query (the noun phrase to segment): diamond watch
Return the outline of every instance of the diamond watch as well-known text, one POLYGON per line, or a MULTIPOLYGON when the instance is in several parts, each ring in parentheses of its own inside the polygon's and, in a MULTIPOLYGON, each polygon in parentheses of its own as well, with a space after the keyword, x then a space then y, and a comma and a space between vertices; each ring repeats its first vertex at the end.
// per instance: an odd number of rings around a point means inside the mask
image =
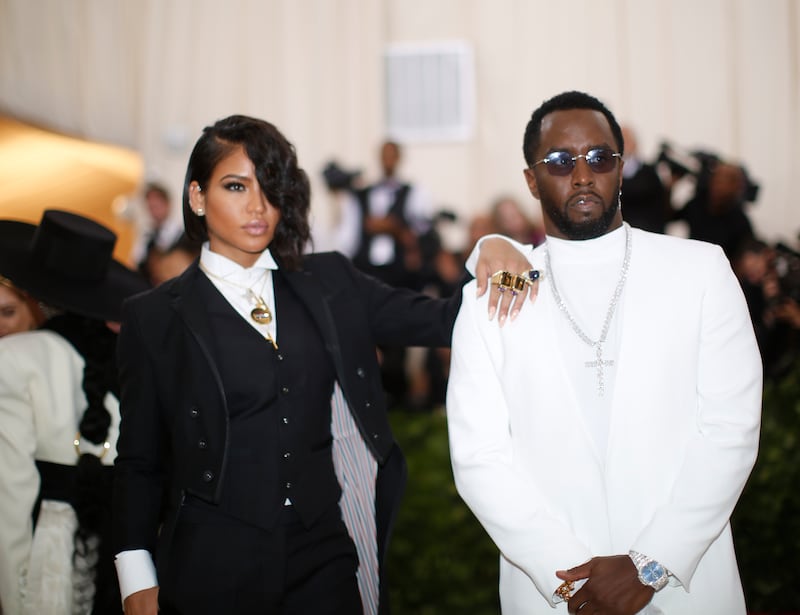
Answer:
POLYGON ((660 563, 642 554, 635 551, 630 551, 629 556, 633 562, 638 571, 638 578, 641 583, 651 587, 657 592, 667 584, 669 573, 660 563))

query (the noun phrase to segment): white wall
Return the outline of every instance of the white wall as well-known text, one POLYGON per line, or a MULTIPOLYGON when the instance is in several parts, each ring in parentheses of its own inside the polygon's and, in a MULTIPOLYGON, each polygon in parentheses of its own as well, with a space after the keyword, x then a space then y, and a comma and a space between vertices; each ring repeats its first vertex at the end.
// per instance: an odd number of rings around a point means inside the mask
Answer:
POLYGON ((331 220, 331 206, 318 175, 325 161, 335 155, 347 167, 362 167, 371 178, 376 174, 377 145, 384 136, 382 54, 386 43, 459 39, 474 45, 477 89, 477 122, 474 139, 459 143, 408 143, 403 173, 428 187, 438 203, 468 215, 482 209, 499 192, 512 192, 536 209, 522 182, 521 138, 529 113, 544 99, 565 89, 583 89, 603 99, 622 122, 635 126, 643 152, 653 155, 662 139, 683 147, 707 149, 744 163, 761 187, 760 199, 749 211, 758 231, 769 240, 794 241, 800 226, 800 208, 793 207, 792 170, 800 154, 800 128, 798 120, 800 12, 796 0, 574 0, 567 4, 543 0, 83 0, 0 0, 0 111, 72 133, 141 150, 149 178, 160 178, 179 192, 189 150, 203 126, 232 113, 249 113, 275 122, 297 146, 300 159, 315 181, 314 213, 322 229, 331 220))

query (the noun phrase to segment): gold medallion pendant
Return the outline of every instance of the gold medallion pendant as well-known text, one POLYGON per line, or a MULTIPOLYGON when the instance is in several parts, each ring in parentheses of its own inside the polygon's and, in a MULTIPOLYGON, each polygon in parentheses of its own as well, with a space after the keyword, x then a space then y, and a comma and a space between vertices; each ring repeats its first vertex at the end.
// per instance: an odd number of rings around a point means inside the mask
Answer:
POLYGON ((259 324, 264 325, 269 324, 272 320, 272 316, 270 311, 265 303, 260 303, 256 307, 251 310, 250 315, 253 321, 259 324))

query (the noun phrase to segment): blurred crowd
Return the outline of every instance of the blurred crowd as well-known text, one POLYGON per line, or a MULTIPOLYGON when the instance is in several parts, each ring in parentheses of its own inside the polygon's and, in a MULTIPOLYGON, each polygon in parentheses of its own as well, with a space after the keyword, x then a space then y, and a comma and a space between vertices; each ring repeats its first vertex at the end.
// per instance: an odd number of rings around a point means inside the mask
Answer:
MULTIPOLYGON (((633 226, 653 232, 672 234, 719 244, 734 268, 745 292, 764 359, 766 378, 778 378, 792 365, 798 352, 797 332, 800 327, 800 259, 794 249, 784 243, 772 245, 757 236, 748 211, 757 201, 759 186, 751 179, 745 166, 708 151, 686 151, 664 142, 656 156, 648 160, 641 155, 634 129, 624 125, 625 150, 621 201, 624 219, 633 226)), ((422 187, 400 176, 401 145, 386 141, 379 151, 384 176, 370 183, 360 170, 345 169, 333 158, 321 172, 336 211, 332 247, 350 256, 359 267, 393 284, 406 285, 440 297, 459 291, 464 275, 463 265, 479 237, 492 233, 503 234, 523 244, 538 245, 546 239, 538 205, 529 198, 519 199, 512 192, 499 190, 496 197, 467 218, 455 213, 454 208, 438 204, 422 187), (375 256, 382 245, 387 251, 375 256)), ((421 351, 424 356, 416 356, 414 349, 393 355, 393 349, 386 349, 388 360, 384 362, 386 387, 396 404, 408 409, 429 410, 444 404, 449 350, 421 351)))

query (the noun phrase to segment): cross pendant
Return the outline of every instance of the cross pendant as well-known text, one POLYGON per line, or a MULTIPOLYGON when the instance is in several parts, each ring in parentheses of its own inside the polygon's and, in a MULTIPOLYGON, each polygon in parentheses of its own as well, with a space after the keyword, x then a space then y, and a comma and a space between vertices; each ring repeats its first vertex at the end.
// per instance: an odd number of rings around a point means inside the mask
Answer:
POLYGON ((603 397, 605 389, 604 368, 614 366, 614 360, 603 360, 602 355, 602 344, 598 343, 596 346, 596 360, 585 362, 585 366, 589 368, 596 368, 596 370, 598 381, 598 396, 603 397))

